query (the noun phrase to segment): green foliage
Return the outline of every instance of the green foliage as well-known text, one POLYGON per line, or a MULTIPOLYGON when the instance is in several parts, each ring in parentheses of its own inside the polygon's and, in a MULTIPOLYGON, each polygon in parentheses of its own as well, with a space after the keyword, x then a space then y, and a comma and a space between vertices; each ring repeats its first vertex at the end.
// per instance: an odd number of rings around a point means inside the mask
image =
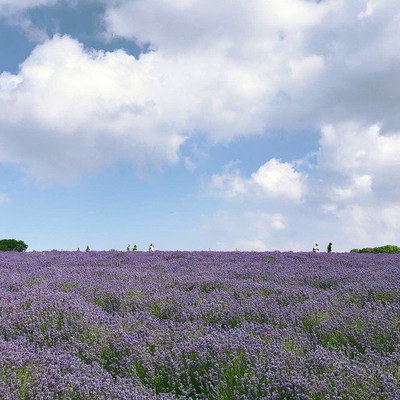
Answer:
POLYGON ((224 385, 220 387, 220 391, 217 400, 233 400, 235 397, 235 390, 240 384, 241 380, 247 372, 247 368, 244 351, 239 349, 236 353, 232 359, 227 362, 223 369, 222 379, 221 379, 224 385))
POLYGON ((19 241, 14 239, 2 239, 4 240, 0 240, 0 251, 11 251, 24 252, 27 250, 28 246, 24 241, 20 240, 19 241))
POLYGON ((395 254, 399 254, 400 252, 400 247, 393 245, 387 245, 383 246, 372 248, 353 249, 349 252, 368 253, 380 253, 395 254))
POLYGON ((349 252, 354 253, 380 253, 395 254, 399 254, 400 252, 400 247, 392 245, 384 245, 386 246, 382 246, 373 248, 366 247, 368 248, 357 249, 353 249, 349 252))
POLYGON ((387 246, 383 246, 374 248, 374 253, 391 253, 396 254, 400 253, 400 247, 392 245, 385 245, 387 246))
POLYGON ((10 385, 12 388, 13 393, 17 396, 16 398, 23 400, 29 400, 29 387, 34 383, 35 379, 35 366, 32 362, 24 366, 4 365, 0 370, 0 381, 10 385), (16 378, 16 380, 10 378, 10 374, 16 378))
POLYGON ((359 250, 359 253, 374 253, 374 248, 363 248, 359 250))

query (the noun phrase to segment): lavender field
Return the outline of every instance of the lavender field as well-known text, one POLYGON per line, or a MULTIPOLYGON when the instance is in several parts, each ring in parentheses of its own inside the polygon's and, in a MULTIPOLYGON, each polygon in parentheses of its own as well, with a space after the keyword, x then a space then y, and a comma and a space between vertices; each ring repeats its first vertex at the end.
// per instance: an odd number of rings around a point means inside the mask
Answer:
POLYGON ((400 259, 398 255, 352 254, 169 252, 131 253, 113 252, 0 253, 1 294, 0 307, 0 399, 286 399, 400 399, 400 259))

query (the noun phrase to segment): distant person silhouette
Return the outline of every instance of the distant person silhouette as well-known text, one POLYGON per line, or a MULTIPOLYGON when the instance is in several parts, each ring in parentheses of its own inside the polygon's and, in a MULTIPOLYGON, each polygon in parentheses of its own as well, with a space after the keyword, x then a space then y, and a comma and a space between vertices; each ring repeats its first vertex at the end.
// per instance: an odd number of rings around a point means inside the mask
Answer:
POLYGON ((80 248, 78 247, 76 251, 79 252, 80 252, 80 248))
POLYGON ((137 245, 134 245, 132 251, 137 251, 137 245))
POLYGON ((153 251, 155 251, 154 245, 151 243, 148 250, 152 252, 153 251))
POLYGON ((85 251, 88 252, 90 251, 90 248, 88 244, 85 251))
POLYGON ((129 243, 126 250, 129 252, 130 250, 131 252, 130 245, 129 243))
POLYGON ((330 253, 332 252, 332 243, 330 242, 327 247, 327 252, 330 253))
POLYGON ((319 252, 318 243, 316 243, 313 248, 313 251, 314 253, 319 252))

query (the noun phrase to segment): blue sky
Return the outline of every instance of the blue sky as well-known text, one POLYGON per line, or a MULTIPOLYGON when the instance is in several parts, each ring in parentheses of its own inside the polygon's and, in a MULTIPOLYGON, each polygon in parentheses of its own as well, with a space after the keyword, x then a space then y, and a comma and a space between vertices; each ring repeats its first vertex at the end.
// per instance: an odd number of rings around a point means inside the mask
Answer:
POLYGON ((159 250, 310 250, 316 241, 322 249, 332 240, 335 251, 399 242, 400 203, 398 189, 400 157, 400 79, 399 25, 400 5, 395 0, 365 1, 248 0, 230 4, 222 0, 91 0, 40 0, 22 1, 0 0, 0 237, 26 240, 31 250, 91 248, 96 249, 124 249, 129 242, 144 250, 152 241, 159 250))

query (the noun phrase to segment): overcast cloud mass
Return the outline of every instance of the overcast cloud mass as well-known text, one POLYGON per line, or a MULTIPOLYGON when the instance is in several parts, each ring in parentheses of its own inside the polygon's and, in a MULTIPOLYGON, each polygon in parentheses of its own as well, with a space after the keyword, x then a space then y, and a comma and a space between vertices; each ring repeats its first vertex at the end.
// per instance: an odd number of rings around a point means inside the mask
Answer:
MULTIPOLYGON (((194 230, 192 242, 183 242, 185 248, 198 248, 207 236, 218 249, 267 250, 309 250, 316 241, 324 244, 332 240, 337 250, 400 242, 400 190, 398 184, 400 176, 400 3, 395 0, 239 0, 235 2, 220 0, 105 0, 101 2, 103 9, 95 36, 106 44, 118 39, 133 43, 144 50, 138 57, 121 47, 108 51, 88 47, 69 32, 52 33, 35 23, 34 12, 45 12, 59 6, 58 0, 0 1, 0 17, 3 23, 21 30, 34 49, 22 60, 16 72, 0 71, 0 163, 16 169, 31 181, 47 185, 67 185, 121 163, 129 163, 140 177, 144 171, 179 170, 185 168, 200 197, 218 205, 194 230), (208 149, 233 146, 238 140, 259 140, 263 147, 270 136, 285 136, 286 147, 296 146, 296 138, 310 142, 309 151, 289 159, 287 149, 278 149, 272 154, 266 147, 265 156, 252 171, 244 164, 250 150, 243 147, 243 160, 235 157, 218 168, 202 170, 196 148, 205 142, 208 149)), ((13 199, 6 193, 0 195, 0 207, 4 210, 13 199)), ((82 2, 69 0, 68 6, 78 11, 82 2)))

